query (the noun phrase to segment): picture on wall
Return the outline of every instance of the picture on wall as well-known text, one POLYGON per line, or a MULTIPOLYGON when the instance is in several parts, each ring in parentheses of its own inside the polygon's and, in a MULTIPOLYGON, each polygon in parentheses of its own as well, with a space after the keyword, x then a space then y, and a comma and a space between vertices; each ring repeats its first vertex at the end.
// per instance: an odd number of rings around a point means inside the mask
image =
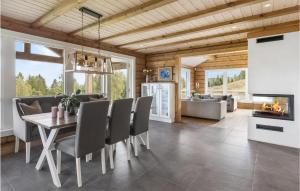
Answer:
POLYGON ((172 67, 162 67, 164 68, 159 68, 158 71, 158 81, 171 81, 172 79, 172 67))

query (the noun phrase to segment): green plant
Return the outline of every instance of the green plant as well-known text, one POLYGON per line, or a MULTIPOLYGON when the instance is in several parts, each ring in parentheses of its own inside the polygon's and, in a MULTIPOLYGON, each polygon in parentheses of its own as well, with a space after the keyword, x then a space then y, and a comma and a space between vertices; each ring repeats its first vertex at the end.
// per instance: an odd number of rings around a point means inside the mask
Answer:
POLYGON ((81 92, 80 90, 76 90, 76 92, 71 94, 70 96, 66 95, 62 98, 60 102, 62 104, 62 108, 63 106, 66 112, 67 111, 70 115, 74 115, 75 113, 76 108, 78 108, 80 104, 80 102, 78 98, 77 97, 81 92))

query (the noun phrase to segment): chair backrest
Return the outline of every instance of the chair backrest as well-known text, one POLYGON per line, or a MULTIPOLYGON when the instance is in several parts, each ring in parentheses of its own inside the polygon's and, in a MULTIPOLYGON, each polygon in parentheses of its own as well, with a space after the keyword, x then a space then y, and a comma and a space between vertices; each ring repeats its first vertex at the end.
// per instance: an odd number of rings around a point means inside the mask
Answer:
POLYGON ((109 144, 113 144, 129 137, 130 131, 130 124, 131 110, 133 101, 132 97, 127 99, 122 99, 113 101, 111 109, 111 112, 109 122, 109 131, 108 142, 109 144))
POLYGON ((133 131, 132 131, 134 135, 137 135, 142 133, 148 131, 149 125, 149 118, 151 106, 153 98, 152 96, 149 96, 145 97, 140 97, 137 99, 134 113, 133 120, 133 131))
POLYGON ((105 146, 105 133, 107 125, 107 117, 109 105, 109 101, 96 101, 92 102, 81 102, 78 113, 76 133, 75 146, 75 153, 76 157, 80 157, 84 156, 89 153, 93 152, 98 151, 105 146))

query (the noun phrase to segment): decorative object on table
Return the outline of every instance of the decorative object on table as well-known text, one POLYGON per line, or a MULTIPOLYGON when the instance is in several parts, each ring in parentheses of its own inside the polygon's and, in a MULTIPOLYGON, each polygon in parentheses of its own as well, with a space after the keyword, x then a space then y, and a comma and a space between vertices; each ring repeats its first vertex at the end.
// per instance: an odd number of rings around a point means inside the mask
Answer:
POLYGON ((164 68, 159 68, 158 71, 158 81, 172 81, 172 67, 162 67, 164 68))
POLYGON ((64 108, 61 103, 58 107, 58 118, 60 119, 64 118, 64 108))
POLYGON ((51 107, 52 118, 57 118, 58 107, 56 106, 52 106, 54 107, 51 107))
POLYGON ((76 111, 80 104, 80 101, 76 96, 80 94, 82 92, 78 89, 76 92, 71 94, 71 96, 65 95, 65 97, 61 99, 61 101, 60 102, 65 111, 70 115, 74 115, 76 112, 76 111))
POLYGON ((148 69, 146 68, 144 69, 143 70, 144 75, 145 73, 146 79, 146 83, 150 82, 150 76, 151 78, 150 74, 152 73, 152 69, 148 69))
POLYGON ((81 51, 77 51, 68 55, 68 58, 66 66, 66 72, 76 72, 94 74, 113 74, 113 70, 111 57, 101 55, 100 52, 101 47, 101 43, 100 38, 101 40, 100 31, 100 19, 102 15, 96 12, 85 7, 81 7, 79 10, 81 13, 81 25, 82 23, 81 32, 81 36, 82 40, 84 38, 83 34, 84 22, 83 24, 84 14, 87 14, 97 19, 98 23, 98 54, 93 54, 84 52, 84 49, 82 45, 81 47, 81 51))

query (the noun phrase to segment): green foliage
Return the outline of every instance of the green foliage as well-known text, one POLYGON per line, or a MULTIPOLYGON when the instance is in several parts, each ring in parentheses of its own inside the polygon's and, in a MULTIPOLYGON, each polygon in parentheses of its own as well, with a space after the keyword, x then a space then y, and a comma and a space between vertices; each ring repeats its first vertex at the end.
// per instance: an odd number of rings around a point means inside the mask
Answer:
POLYGON ((61 103, 65 110, 66 111, 70 114, 75 114, 75 109, 79 107, 80 103, 80 101, 77 97, 77 95, 79 95, 81 91, 79 90, 80 89, 76 90, 76 92, 71 94, 71 96, 65 95, 65 97, 61 99, 60 103, 61 103))
MULTIPOLYGON (((223 76, 219 76, 219 75, 215 78, 209 78, 208 81, 208 87, 210 87, 219 86, 223 84, 223 76)), ((237 81, 246 79, 246 73, 243 69, 239 74, 240 75, 235 75, 232 77, 228 77, 228 83, 232 83, 237 81)))
POLYGON ((93 87, 92 85, 93 89, 93 92, 96 93, 101 93, 101 80, 100 82, 101 78, 100 80, 101 76, 99 75, 97 75, 93 77, 93 87))
POLYGON ((24 75, 23 77, 22 73, 19 73, 16 78, 16 95, 19 96, 28 96, 32 95, 32 89, 31 85, 27 83, 28 82, 24 80, 24 75))
POLYGON ((24 74, 20 73, 16 76, 16 96, 30 96, 34 95, 38 96, 49 95, 55 95, 62 94, 63 92, 63 83, 62 76, 59 77, 59 79, 54 79, 51 86, 48 88, 46 84, 45 79, 40 75, 34 76, 30 75, 27 80, 25 80, 23 75, 24 74))
POLYGON ((223 76, 219 76, 219 75, 215 78, 209 78, 208 81, 208 87, 218 86, 223 84, 223 76))
POLYGON ((73 78, 73 89, 75 90, 79 90, 83 93, 86 93, 86 88, 85 84, 79 84, 75 78, 73 78))
POLYGON ((115 71, 115 72, 111 77, 111 85, 112 83, 111 92, 111 99, 114 100, 121 99, 126 97, 126 76, 121 72, 115 71))

